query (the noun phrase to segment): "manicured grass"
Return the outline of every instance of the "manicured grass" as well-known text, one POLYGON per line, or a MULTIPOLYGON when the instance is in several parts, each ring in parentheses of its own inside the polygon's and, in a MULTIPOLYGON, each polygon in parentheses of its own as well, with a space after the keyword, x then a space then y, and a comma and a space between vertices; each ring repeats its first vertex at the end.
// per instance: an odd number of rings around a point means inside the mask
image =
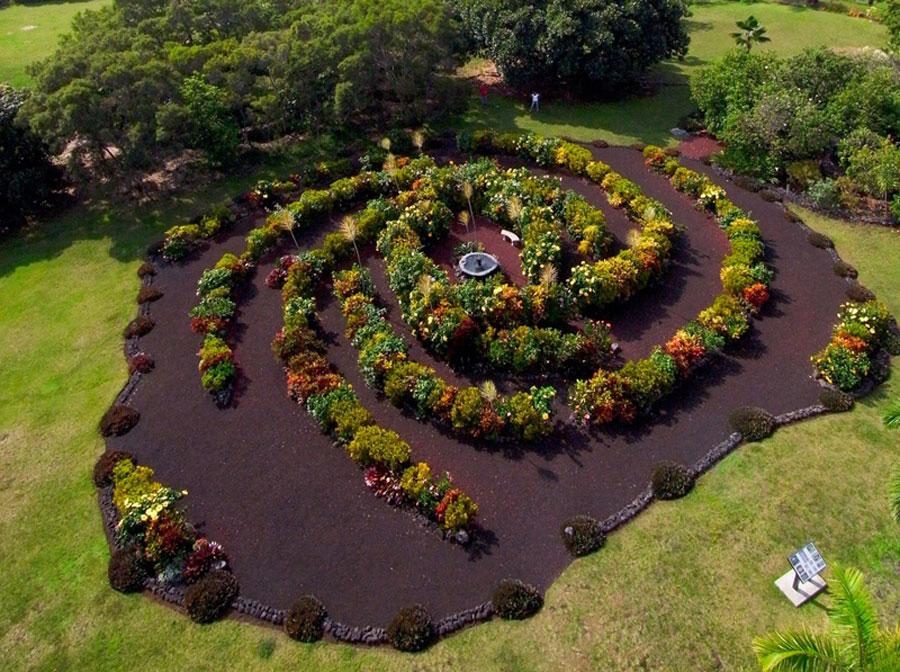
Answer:
POLYGON ((0 83, 4 82, 17 87, 29 85, 33 79, 26 72, 26 66, 50 55, 55 49, 59 36, 68 31, 73 17, 78 12, 89 9, 98 9, 110 3, 110 0, 82 0, 71 2, 52 2, 31 3, 27 5, 12 5, 0 10, 0 83))
MULTIPOLYGON (((735 30, 735 22, 753 13, 767 29, 772 41, 759 48, 785 55, 793 55, 810 46, 827 46, 836 48, 881 47, 888 41, 886 29, 878 24, 833 13, 777 4, 759 3, 751 5, 731 2, 692 6, 693 16, 690 20, 691 45, 686 60, 664 63, 658 67, 654 78, 659 84, 655 95, 607 103, 568 105, 564 103, 546 103, 539 114, 529 114, 526 96, 517 101, 492 96, 489 107, 483 108, 476 98, 465 120, 469 124, 509 130, 526 130, 548 135, 568 136, 583 141, 603 139, 614 144, 630 144, 637 141, 663 145, 676 143, 669 131, 695 107, 690 99, 688 79, 691 72, 713 61, 735 44, 729 34, 735 30)), ((543 91, 546 98, 559 97, 559 91, 543 91)))

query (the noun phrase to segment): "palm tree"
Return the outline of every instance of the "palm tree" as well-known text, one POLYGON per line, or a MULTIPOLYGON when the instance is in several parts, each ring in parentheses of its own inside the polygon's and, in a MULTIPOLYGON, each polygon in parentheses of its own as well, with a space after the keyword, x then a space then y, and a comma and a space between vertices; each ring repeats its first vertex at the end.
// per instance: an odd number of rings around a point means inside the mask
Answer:
POLYGON ((890 429, 900 429, 900 398, 898 398, 893 401, 884 414, 883 421, 886 427, 890 429))
POLYGON ((471 214, 471 220, 474 230, 477 237, 477 230, 475 226, 475 217, 472 202, 472 198, 474 194, 474 190, 473 185, 469 182, 463 182, 462 189, 463 194, 467 200, 470 216, 471 214))
POLYGON ((749 54, 753 45, 771 41, 765 34, 766 30, 759 22, 755 16, 751 15, 746 19, 742 21, 737 21, 736 24, 741 31, 730 34, 739 46, 744 46, 749 54))
POLYGON ((900 462, 893 469, 889 480, 888 493, 892 516, 900 524, 900 462))
POLYGON ((358 223, 354 217, 347 215, 341 220, 340 231, 344 238, 352 243, 357 257, 359 266, 362 267, 361 259, 357 244, 357 240, 359 233, 358 223))
POLYGON ((837 588, 832 605, 827 611, 831 631, 826 634, 816 634, 806 630, 799 632, 772 633, 754 640, 753 647, 763 672, 896 672, 900 653, 900 626, 891 630, 880 628, 869 591, 865 586, 862 574, 856 569, 835 567, 835 580, 837 588))
POLYGON ((270 220, 278 230, 288 232, 298 250, 301 250, 294 233, 294 229, 296 224, 294 217, 291 212, 283 208, 281 208, 270 215, 270 220))

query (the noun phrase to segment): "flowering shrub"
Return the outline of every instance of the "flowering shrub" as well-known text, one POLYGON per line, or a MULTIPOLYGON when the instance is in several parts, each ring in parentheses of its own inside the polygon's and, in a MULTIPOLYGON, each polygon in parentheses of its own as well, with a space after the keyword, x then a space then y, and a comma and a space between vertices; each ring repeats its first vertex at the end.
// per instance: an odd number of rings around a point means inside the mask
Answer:
POLYGON ((436 511, 438 519, 442 521, 446 530, 455 532, 466 527, 472 517, 476 516, 478 509, 477 504, 467 495, 460 490, 454 488, 447 492, 439 504, 436 511))
POLYGON ((186 559, 182 573, 182 577, 185 583, 190 584, 195 583, 211 570, 223 570, 228 568, 229 560, 221 545, 214 541, 201 538, 194 542, 192 550, 186 559))
POLYGON ((824 350, 812 356, 811 360, 818 376, 828 383, 846 391, 853 390, 860 386, 872 368, 872 355, 891 338, 890 332, 892 319, 890 313, 884 305, 876 301, 861 304, 849 302, 842 305, 838 314, 839 321, 833 331, 831 341, 824 350))
POLYGON ((213 333, 209 333, 204 338, 203 344, 197 356, 200 358, 199 369, 202 374, 201 383, 203 387, 213 394, 220 392, 231 386, 236 376, 237 371, 233 361, 233 352, 229 345, 221 338, 213 333))
POLYGON ((685 376, 690 372, 691 368, 705 356, 706 349, 700 336, 680 329, 666 344, 664 350, 673 360, 681 375, 685 376))

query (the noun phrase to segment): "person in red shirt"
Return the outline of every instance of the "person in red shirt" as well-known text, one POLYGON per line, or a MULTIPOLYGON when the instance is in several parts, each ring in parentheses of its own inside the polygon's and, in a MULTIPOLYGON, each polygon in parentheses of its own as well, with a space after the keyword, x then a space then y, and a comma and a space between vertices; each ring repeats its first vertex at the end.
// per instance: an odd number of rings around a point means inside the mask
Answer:
POLYGON ((482 83, 480 87, 480 92, 481 102, 483 106, 487 106, 488 102, 488 88, 486 84, 482 83))

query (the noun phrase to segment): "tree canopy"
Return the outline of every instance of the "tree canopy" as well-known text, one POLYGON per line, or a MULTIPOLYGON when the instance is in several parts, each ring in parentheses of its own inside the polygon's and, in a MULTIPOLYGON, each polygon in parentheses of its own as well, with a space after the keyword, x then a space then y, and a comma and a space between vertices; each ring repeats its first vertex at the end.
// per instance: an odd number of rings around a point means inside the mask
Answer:
POLYGON ((116 0, 111 7, 79 14, 53 56, 32 68, 37 86, 21 113, 57 150, 77 137, 74 156, 96 160, 117 155, 117 164, 142 168, 151 164, 160 154, 191 146, 204 150, 213 162, 233 159, 238 128, 261 138, 333 125, 356 126, 410 123, 446 103, 446 75, 451 67, 456 25, 442 0, 223 0, 116 0))
POLYGON ((688 14, 685 2, 680 0, 542 0, 526 3, 515 0, 458 0, 456 5, 465 36, 473 46, 495 62, 504 80, 514 86, 563 85, 583 93, 610 93, 623 84, 632 82, 650 66, 662 59, 685 56, 689 39, 683 20, 688 14))

